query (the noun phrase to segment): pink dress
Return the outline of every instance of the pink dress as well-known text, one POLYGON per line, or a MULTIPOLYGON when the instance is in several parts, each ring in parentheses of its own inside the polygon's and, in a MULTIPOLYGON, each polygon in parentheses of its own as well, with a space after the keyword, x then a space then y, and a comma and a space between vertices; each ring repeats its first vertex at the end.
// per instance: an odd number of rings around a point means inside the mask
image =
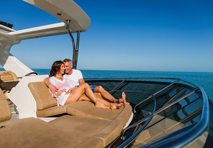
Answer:
MULTIPOLYGON (((50 80, 50 83, 58 88, 58 91, 65 89, 67 90, 65 91, 67 91, 72 87, 73 87, 75 86, 71 84, 73 84, 71 80, 70 80, 68 75, 64 75, 63 77, 63 81, 58 79, 55 77, 54 76, 50 77, 49 82, 50 80)), ((59 96, 55 96, 53 94, 53 98, 54 97, 58 100, 57 101, 58 106, 63 106, 65 103, 69 95, 68 93, 67 95, 65 94, 66 92, 64 92, 59 96)))

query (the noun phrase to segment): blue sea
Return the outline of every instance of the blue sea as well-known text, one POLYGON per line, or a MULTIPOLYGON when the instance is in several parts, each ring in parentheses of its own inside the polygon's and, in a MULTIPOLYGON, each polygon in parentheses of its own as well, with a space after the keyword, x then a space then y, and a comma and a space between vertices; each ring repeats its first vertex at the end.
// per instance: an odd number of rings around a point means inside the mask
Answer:
MULTIPOLYGON (((81 70, 84 78, 139 78, 144 77, 148 78, 153 77, 161 77, 174 78, 178 78, 192 82, 201 86, 205 91, 208 97, 212 102, 213 100, 213 73, 211 72, 174 72, 154 71, 120 71, 102 70, 81 70)), ((50 69, 32 69, 39 74, 49 74, 50 69)))
MULTIPOLYGON (((208 97, 212 102, 213 100, 213 72, 176 72, 156 71, 122 71, 102 70, 81 70, 84 78, 145 78, 156 77, 178 78, 192 82, 201 86, 205 91, 208 97)), ((40 75, 46 74, 50 75, 49 74, 50 69, 32 69, 40 75)), ((0 70, 3 70, 1 67, 0 70)))

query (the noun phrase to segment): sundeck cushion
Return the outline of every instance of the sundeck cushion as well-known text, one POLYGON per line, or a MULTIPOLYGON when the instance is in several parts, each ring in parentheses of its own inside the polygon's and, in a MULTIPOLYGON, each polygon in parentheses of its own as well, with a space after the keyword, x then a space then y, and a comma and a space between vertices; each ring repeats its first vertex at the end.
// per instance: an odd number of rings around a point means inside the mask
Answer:
POLYGON ((9 99, 6 94, 8 93, 11 88, 15 86, 18 82, 19 81, 17 76, 16 75, 16 74, 11 71, 0 71, 0 85, 1 89, 4 91, 5 98, 8 99, 9 99))
MULTIPOLYGON (((116 123, 113 121, 104 120, 100 119, 87 118, 72 116, 66 115, 50 122, 50 124, 55 125, 53 126, 61 127, 61 131, 62 130, 70 132, 76 131, 77 132, 88 137, 94 137, 98 138, 103 141, 102 142, 103 144, 106 140, 107 139, 111 139, 107 141, 109 143, 105 143, 102 147, 104 147, 114 140, 113 139, 113 138, 115 139, 120 133, 123 128, 123 126, 119 123, 118 122, 116 123), (104 136, 101 137, 100 134, 101 132, 104 136), (108 138, 108 136, 112 136, 113 135, 113 137, 112 138, 108 138), (107 129, 107 130, 104 129, 108 128, 107 129), (100 136, 95 136, 98 135, 100 136), (112 132, 113 134, 111 134, 112 132)), ((95 140, 93 144, 97 143, 95 142, 95 140)))
POLYGON ((4 95, 1 89, 0 90, 0 122, 8 120, 11 118, 11 113, 10 108, 4 95))
POLYGON ((66 115, 63 116, 58 118, 54 120, 49 122, 51 124, 56 126, 61 127, 61 130, 68 131, 76 131, 81 134, 85 134, 86 136, 91 137, 98 133, 101 130, 110 124, 111 121, 104 120, 100 119, 86 118, 74 116, 66 115))
POLYGON ((112 122, 101 131, 95 136, 103 140, 104 144, 104 146, 106 146, 114 140, 120 133, 127 123, 131 116, 132 112, 132 107, 128 104, 127 104, 122 111, 115 119, 111 121, 112 122))
POLYGON ((53 106, 55 107, 51 107, 46 109, 40 110, 36 112, 38 118, 39 117, 46 117, 51 116, 58 115, 66 113, 67 107, 68 106, 53 106))
POLYGON ((90 102, 86 101, 82 102, 83 101, 80 102, 73 103, 68 105, 67 108, 67 113, 74 115, 74 117, 70 119, 70 116, 64 116, 55 120, 51 121, 51 124, 62 127, 63 124, 63 130, 71 130, 78 129, 78 133, 84 132, 88 134, 89 133, 88 137, 93 135, 103 141, 104 147, 111 143, 120 133, 130 118, 132 113, 132 109, 130 105, 128 104, 120 109, 114 110, 107 109, 97 108, 90 102), (111 115, 111 117, 109 116, 107 115, 111 115), (68 123, 73 123, 71 124, 68 123), (85 125, 86 122, 86 127, 85 125))
POLYGON ((116 119, 118 116, 126 125, 126 123, 130 117, 132 112, 132 107, 128 104, 124 107, 120 107, 122 108, 114 110, 99 108, 95 107, 94 103, 87 101, 81 101, 73 103, 63 106, 56 106, 56 99, 51 96, 48 89, 44 83, 42 82, 33 82, 28 84, 28 86, 35 99, 37 103, 37 116, 40 117, 44 117, 57 115, 66 113, 74 116, 90 118, 101 119, 108 120, 110 121, 116 119))
MULTIPOLYGON (((55 126, 45 122, 38 119, 30 119, 23 122, 11 125, 8 125, 2 128, 0 128, 0 141, 1 147, 5 147, 9 148, 16 147, 20 148, 18 147, 43 148, 64 148, 77 147, 81 147, 84 142, 88 145, 83 145, 89 148, 96 147, 101 147, 103 146, 103 142, 98 138, 94 137, 89 137, 83 134, 81 134, 76 131, 68 131, 62 130, 63 124, 62 127, 55 126), (95 141, 94 145, 89 145, 91 141, 95 141)), ((71 122, 70 125, 72 124, 71 122)))
POLYGON ((104 147, 103 142, 101 139, 94 137, 92 137, 82 143, 75 148, 90 148, 88 147, 93 148, 103 148, 104 147))
POLYGON ((14 75, 16 74, 11 71, 0 71, 0 77, 1 81, 6 82, 14 81, 18 81, 18 79, 16 75, 14 75))
POLYGON ((49 90, 46 85, 42 82, 32 82, 28 84, 28 86, 35 100, 36 100, 37 108, 38 111, 41 110, 45 109, 50 107, 57 106, 57 102, 55 98, 52 97, 49 91, 49 90))
MULTIPOLYGON (((108 109, 98 108, 92 103, 88 101, 80 101, 73 103, 68 105, 70 106, 67 106, 67 113, 76 116, 78 116, 91 118, 95 118, 109 120, 113 120, 124 110, 128 110, 129 114, 131 114, 131 107, 128 103, 126 106, 127 107, 122 107, 119 109, 114 110, 108 109)), ((125 118, 128 118, 128 120, 130 116, 129 116, 125 118)))
POLYGON ((32 117, 32 118, 16 119, 13 119, 1 122, 0 121, 0 126, 5 126, 9 125, 20 124, 22 122, 26 122, 24 121, 29 120, 36 119, 32 117))

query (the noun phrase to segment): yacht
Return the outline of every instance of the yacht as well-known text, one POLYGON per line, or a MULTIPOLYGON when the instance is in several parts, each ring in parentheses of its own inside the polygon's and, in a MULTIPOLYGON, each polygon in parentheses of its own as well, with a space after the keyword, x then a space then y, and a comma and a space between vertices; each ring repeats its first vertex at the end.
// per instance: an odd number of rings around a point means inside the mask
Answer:
POLYGON ((72 0, 23 0, 26 2, 47 12, 62 21, 59 23, 16 31, 12 28, 12 24, 4 22, 0 22, 0 64, 6 70, 0 72, 0 147, 62 147, 86 147, 88 148, 117 147, 121 148, 126 147, 163 147, 191 147, 195 148, 206 147, 212 147, 212 110, 213 112, 212 104, 202 87, 192 82, 176 78, 95 78, 85 79, 89 85, 100 85, 108 91, 116 98, 120 97, 122 92, 126 92, 128 104, 120 108, 115 110, 96 108, 93 103, 86 101, 77 102, 63 106, 57 106, 56 99, 51 96, 48 87, 42 82, 49 75, 39 75, 11 54, 10 50, 13 45, 18 44, 23 40, 63 34, 67 34, 71 37, 73 52, 73 67, 77 67, 80 34, 88 30, 91 21, 88 15, 72 0), (77 36, 75 41, 73 35, 77 36))

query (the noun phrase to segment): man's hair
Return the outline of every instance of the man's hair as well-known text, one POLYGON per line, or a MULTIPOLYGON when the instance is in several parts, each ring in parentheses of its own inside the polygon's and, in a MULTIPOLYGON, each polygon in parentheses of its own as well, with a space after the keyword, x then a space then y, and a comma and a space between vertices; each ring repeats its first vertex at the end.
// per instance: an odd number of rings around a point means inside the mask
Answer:
POLYGON ((69 62, 71 66, 72 64, 73 66, 73 63, 71 59, 64 59, 63 62, 69 62))

